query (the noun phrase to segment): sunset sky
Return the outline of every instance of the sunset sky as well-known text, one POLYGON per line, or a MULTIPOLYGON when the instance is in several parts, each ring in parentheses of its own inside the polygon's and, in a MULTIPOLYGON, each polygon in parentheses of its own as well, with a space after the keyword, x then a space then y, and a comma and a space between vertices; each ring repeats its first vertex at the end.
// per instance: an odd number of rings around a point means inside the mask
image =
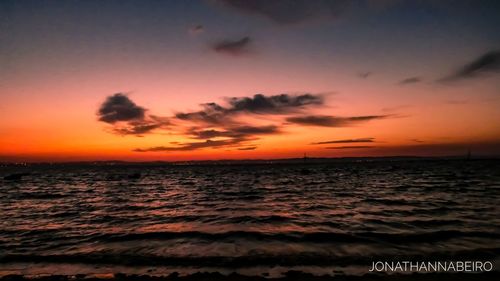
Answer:
POLYGON ((0 3, 0 161, 160 160, 249 159, 301 157, 306 153, 311 157, 420 155, 464 155, 469 147, 474 155, 500 156, 500 1, 473 0, 467 1, 337 0, 289 1, 285 0, 127 1, 4 1, 0 3))

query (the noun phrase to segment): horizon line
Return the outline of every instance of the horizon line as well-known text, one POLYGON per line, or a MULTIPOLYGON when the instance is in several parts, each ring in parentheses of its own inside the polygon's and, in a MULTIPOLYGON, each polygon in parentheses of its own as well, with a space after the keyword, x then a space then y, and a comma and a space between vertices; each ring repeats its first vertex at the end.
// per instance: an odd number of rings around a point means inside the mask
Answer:
POLYGON ((169 161, 167 160, 151 160, 145 161, 123 160, 109 159, 111 160, 85 160, 63 161, 0 161, 0 165, 22 165, 57 164, 104 164, 108 163, 125 164, 152 164, 156 163, 161 164, 204 163, 229 162, 261 162, 298 161, 309 161, 322 160, 326 161, 331 160, 346 160, 369 159, 420 159, 458 160, 500 160, 500 155, 479 155, 469 158, 465 155, 426 156, 410 155, 390 155, 388 156, 357 156, 335 157, 310 157, 278 158, 257 158, 253 159, 249 158, 243 159, 206 159, 202 160, 198 159, 169 161))

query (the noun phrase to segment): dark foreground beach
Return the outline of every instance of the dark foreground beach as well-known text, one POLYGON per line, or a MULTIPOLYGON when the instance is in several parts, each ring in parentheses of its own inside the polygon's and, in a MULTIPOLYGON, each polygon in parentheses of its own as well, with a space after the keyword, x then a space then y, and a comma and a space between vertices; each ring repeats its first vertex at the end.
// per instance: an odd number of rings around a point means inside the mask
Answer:
POLYGON ((146 275, 133 275, 117 274, 107 277, 90 277, 83 275, 71 276, 57 275, 37 277, 26 277, 19 275, 9 275, 1 277, 0 281, 76 281, 82 280, 89 281, 183 281, 362 281, 418 281, 422 280, 429 281, 437 280, 442 281, 475 281, 500 280, 500 272, 468 273, 422 273, 404 274, 382 275, 368 274, 361 276, 316 276, 309 274, 296 271, 289 271, 283 277, 277 278, 268 278, 257 276, 247 276, 234 273, 229 275, 223 275, 219 273, 197 273, 180 277, 176 272, 166 276, 157 277, 146 275))

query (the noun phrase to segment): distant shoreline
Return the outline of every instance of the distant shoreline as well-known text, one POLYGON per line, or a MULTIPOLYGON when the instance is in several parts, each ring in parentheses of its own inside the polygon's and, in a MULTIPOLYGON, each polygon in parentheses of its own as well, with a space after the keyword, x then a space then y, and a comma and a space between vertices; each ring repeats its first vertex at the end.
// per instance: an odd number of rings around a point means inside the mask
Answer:
POLYGON ((0 162, 0 167, 11 166, 28 166, 51 165, 92 166, 171 166, 194 165, 229 165, 252 164, 315 164, 347 162, 368 162, 391 161, 403 161, 418 160, 453 161, 458 160, 462 161, 467 160, 492 160, 490 161, 500 160, 500 156, 479 156, 469 159, 462 155, 455 155, 453 156, 396 156, 374 157, 345 157, 317 158, 313 157, 295 158, 267 159, 231 159, 209 160, 166 161, 125 161, 115 160, 93 161, 73 161, 51 162, 0 162))

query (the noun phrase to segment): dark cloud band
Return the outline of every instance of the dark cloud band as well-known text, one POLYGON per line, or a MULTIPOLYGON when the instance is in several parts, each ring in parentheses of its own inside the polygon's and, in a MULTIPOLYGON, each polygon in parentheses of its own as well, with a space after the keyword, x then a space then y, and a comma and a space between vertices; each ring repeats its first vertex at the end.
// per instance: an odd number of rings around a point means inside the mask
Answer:
POLYGON ((409 77, 402 80, 398 82, 398 84, 403 85, 414 84, 418 83, 422 81, 422 78, 420 77, 414 76, 416 77, 409 77))
POLYGON ((335 149, 339 150, 350 149, 364 149, 375 148, 375 146, 338 146, 336 147, 326 147, 326 149, 335 149))
POLYGON ((308 115, 306 116, 300 116, 290 117, 286 119, 289 122, 301 125, 308 126, 336 127, 345 127, 372 120, 388 118, 388 115, 376 115, 364 116, 344 117, 340 117, 324 115, 308 115))
POLYGON ((202 122, 208 124, 228 124, 232 122, 231 118, 236 114, 244 113, 251 114, 270 114, 268 115, 294 113, 309 107, 321 105, 325 102, 322 95, 305 94, 299 95, 294 95, 284 94, 268 96, 257 94, 252 97, 235 97, 227 99, 228 106, 222 106, 214 102, 202 104, 203 109, 199 111, 175 114, 178 119, 195 122, 202 122))
POLYGON ((359 138, 355 139, 351 139, 335 140, 330 141, 316 142, 310 144, 317 145, 329 144, 356 143, 370 143, 374 142, 375 139, 373 138, 359 138))
POLYGON ((230 138, 232 139, 218 140, 207 140, 203 142, 192 142, 182 143, 176 146, 168 147, 162 146, 143 149, 135 149, 134 152, 147 152, 170 151, 191 151, 204 148, 215 148, 233 146, 238 145, 248 140, 247 139, 241 138, 230 138))
POLYGON ((496 50, 485 53, 469 63, 464 65, 453 73, 439 80, 441 82, 448 82, 460 80, 465 79, 481 77, 487 74, 492 73, 500 73, 500 50, 496 50))
POLYGON ((234 40, 225 40, 218 42, 213 45, 213 50, 218 53, 233 55, 241 55, 246 54, 250 52, 249 47, 249 43, 250 45, 251 41, 250 37, 247 36, 240 39, 234 40))

